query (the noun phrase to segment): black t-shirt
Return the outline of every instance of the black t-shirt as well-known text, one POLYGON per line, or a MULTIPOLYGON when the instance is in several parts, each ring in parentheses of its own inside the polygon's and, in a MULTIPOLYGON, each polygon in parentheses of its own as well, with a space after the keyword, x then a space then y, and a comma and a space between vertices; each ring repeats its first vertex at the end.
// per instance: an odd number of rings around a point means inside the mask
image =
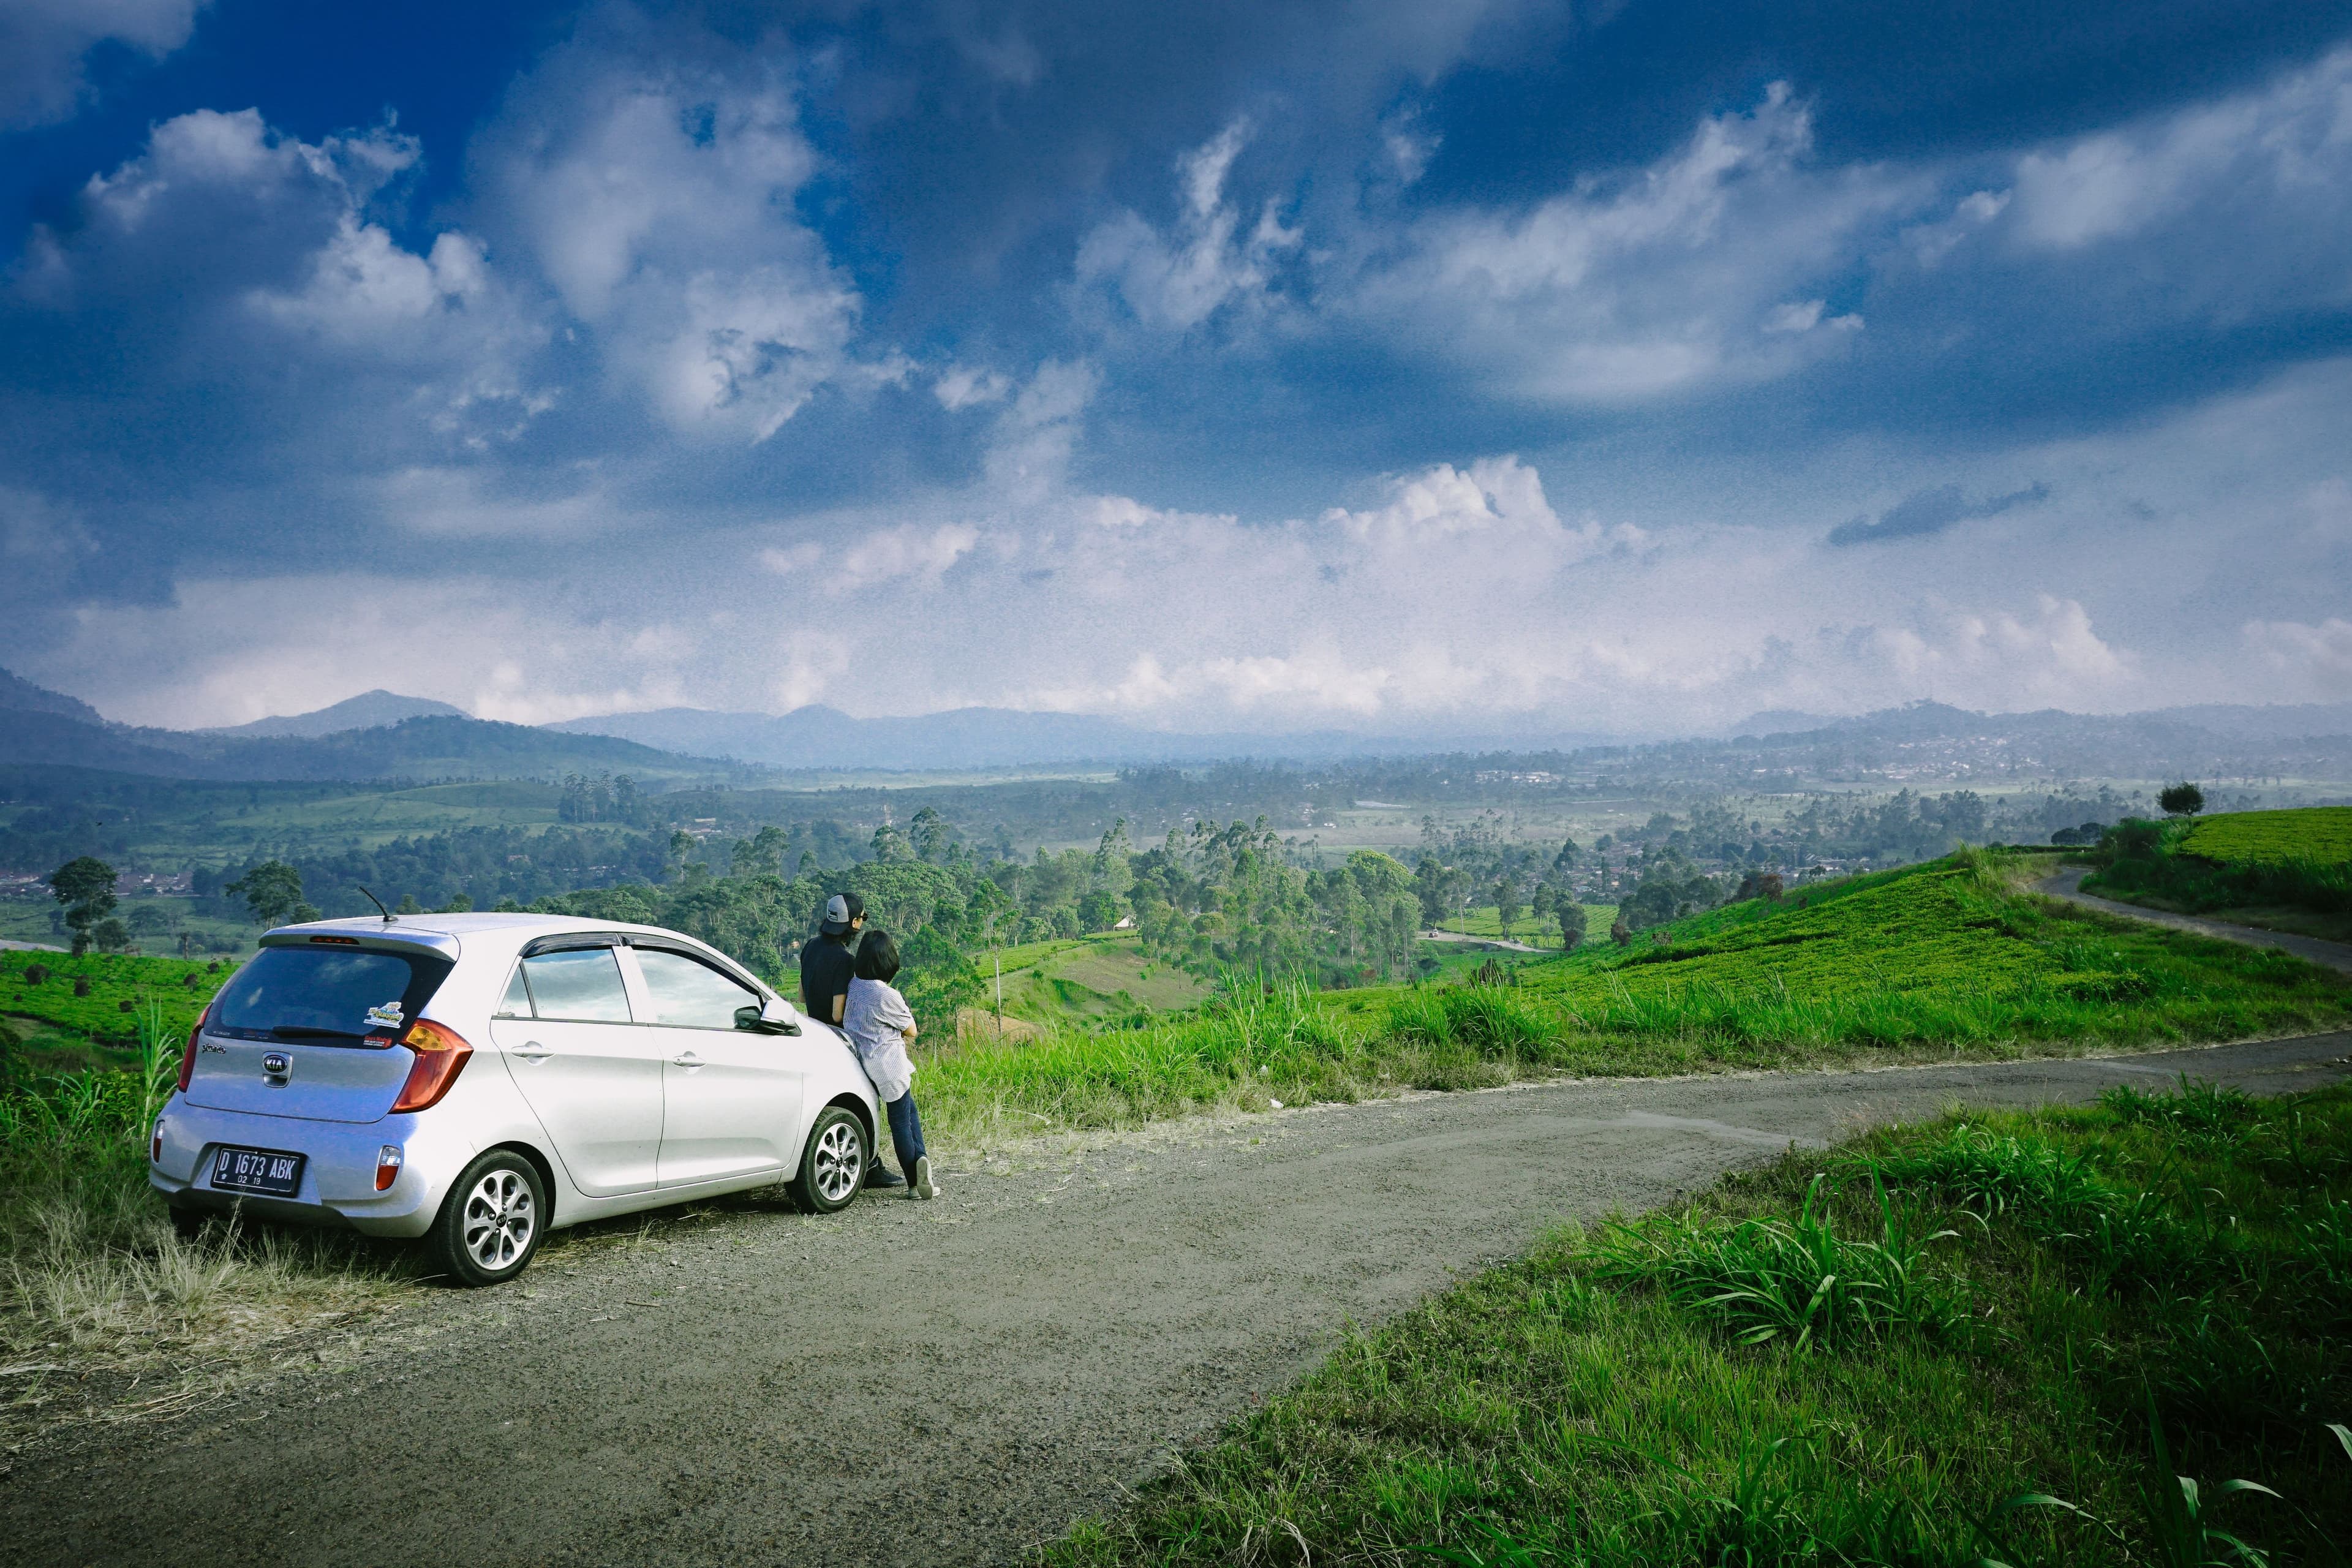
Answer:
POLYGON ((854 935, 848 942, 824 934, 804 944, 799 964, 804 1011, 825 1024, 836 1022, 834 999, 845 996, 855 973, 854 935))

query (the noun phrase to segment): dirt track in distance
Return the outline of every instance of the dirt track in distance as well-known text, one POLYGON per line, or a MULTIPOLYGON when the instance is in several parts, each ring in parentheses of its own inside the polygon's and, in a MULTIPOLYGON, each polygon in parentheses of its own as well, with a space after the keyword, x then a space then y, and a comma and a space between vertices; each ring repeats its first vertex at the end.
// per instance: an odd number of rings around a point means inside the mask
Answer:
POLYGON ((811 1219, 751 1201, 636 1238, 614 1231, 554 1247, 517 1288, 433 1293, 352 1342, 318 1346, 310 1363, 178 1424, 56 1436, 0 1468, 0 1563, 208 1565, 955 1563, 1004 1562, 1090 1511, 1328 1352, 1346 1320, 1380 1320, 1477 1265, 1517 1252, 1558 1220, 1654 1206, 1786 1147, 1949 1106, 2086 1100, 2113 1082, 2158 1087, 2180 1070, 2270 1093, 2342 1080, 2352 1034, 2111 1059, 1548 1085, 1185 1124, 946 1173, 944 1196, 929 1205, 871 1195, 843 1215, 811 1219))

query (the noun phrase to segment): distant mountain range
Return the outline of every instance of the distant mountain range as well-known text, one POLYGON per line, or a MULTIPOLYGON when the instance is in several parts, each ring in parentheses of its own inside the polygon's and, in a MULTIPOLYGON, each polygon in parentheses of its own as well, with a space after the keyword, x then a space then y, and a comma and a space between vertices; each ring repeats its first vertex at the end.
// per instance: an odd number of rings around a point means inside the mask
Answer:
POLYGON ((0 763, 53 764, 168 777, 226 780, 352 780, 544 777, 567 772, 627 772, 649 782, 682 778, 719 779, 738 773, 725 764, 667 753, 619 738, 555 733, 533 727, 475 720, 446 705, 376 691, 317 712, 225 731, 188 731, 112 723, 85 704, 0 670, 0 763), (397 711, 418 715, 355 728, 348 722, 354 710, 360 716, 397 711))
MULTIPOLYGON (((196 732, 215 735, 264 738, 316 738, 345 731, 390 726, 412 718, 471 718, 464 710, 440 701, 403 696, 379 688, 321 709, 293 716, 273 716, 236 726, 215 728, 196 732)), ((95 721, 95 710, 88 710, 95 721)))
MULTIPOLYGON (((1558 753, 1626 743, 1605 736, 1528 730, 1512 733, 1369 736, 1335 731, 1282 734, 1164 732, 1090 715, 969 708, 907 718, 861 719, 815 705, 780 716, 676 708, 531 727, 478 720, 447 704, 377 689, 312 712, 193 732, 111 723, 86 703, 0 670, 0 763, 47 763, 174 777, 248 780, 546 777, 570 772, 629 772, 644 781, 760 782, 777 771, 951 770, 1063 764, 1201 763, 1242 757, 1311 763, 1361 757, 1464 752, 1558 753)), ((1983 714, 1929 701, 1841 719, 1782 710, 1751 715, 1729 741, 1675 742, 1675 754, 1768 752, 1816 777, 1892 763, 1934 768, 1938 758, 1973 770, 1995 762, 2080 775, 2189 776, 2277 770, 2265 760, 2282 750, 2334 756, 2352 750, 2352 703, 2259 706, 2202 704, 2128 715, 1983 714)))
POLYGON ((1244 757, 1316 761, 1370 752, 1424 752, 1452 748, 1432 739, 1384 739, 1332 731, 1274 734, 1154 731, 1098 716, 973 707, 910 717, 859 719, 828 707, 812 705, 779 716, 679 708, 578 719, 546 726, 558 731, 621 737, 667 750, 796 770, 992 768, 1054 763, 1194 763, 1244 757))
POLYGON ((1862 715, 1838 718, 1782 710, 1756 713, 1730 730, 1734 737, 1760 739, 1860 733, 1888 740, 1961 739, 1997 733, 2023 734, 2131 726, 2140 730, 2193 731, 2220 740, 2270 744, 2317 737, 2352 735, 2352 703, 2279 705, 2190 705, 2118 715, 2082 715, 2053 709, 2021 713, 1984 714, 1929 700, 1862 715))

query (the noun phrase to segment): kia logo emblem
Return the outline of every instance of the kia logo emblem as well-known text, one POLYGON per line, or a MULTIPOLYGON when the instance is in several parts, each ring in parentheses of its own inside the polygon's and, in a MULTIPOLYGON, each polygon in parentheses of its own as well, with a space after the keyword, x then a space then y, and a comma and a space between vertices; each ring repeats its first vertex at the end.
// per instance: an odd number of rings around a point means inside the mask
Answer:
POLYGON ((290 1073, 290 1056, 282 1052, 268 1052, 262 1058, 262 1064, 266 1073, 275 1076, 283 1076, 290 1073))

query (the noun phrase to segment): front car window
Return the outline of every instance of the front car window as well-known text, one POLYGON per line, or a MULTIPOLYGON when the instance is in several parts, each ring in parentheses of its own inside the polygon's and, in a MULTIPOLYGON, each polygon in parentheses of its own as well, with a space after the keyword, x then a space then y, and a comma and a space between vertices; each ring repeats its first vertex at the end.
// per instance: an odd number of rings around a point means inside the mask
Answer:
POLYGON ((633 1020, 616 956, 609 946, 549 952, 525 958, 520 969, 537 1018, 546 1020, 629 1023, 633 1020))
POLYGON ((761 1000, 757 994, 704 963, 678 952, 639 947, 635 953, 655 1011, 655 1022, 667 1026, 729 1030, 738 1027, 737 1011, 748 1005, 756 1010, 761 1000))

